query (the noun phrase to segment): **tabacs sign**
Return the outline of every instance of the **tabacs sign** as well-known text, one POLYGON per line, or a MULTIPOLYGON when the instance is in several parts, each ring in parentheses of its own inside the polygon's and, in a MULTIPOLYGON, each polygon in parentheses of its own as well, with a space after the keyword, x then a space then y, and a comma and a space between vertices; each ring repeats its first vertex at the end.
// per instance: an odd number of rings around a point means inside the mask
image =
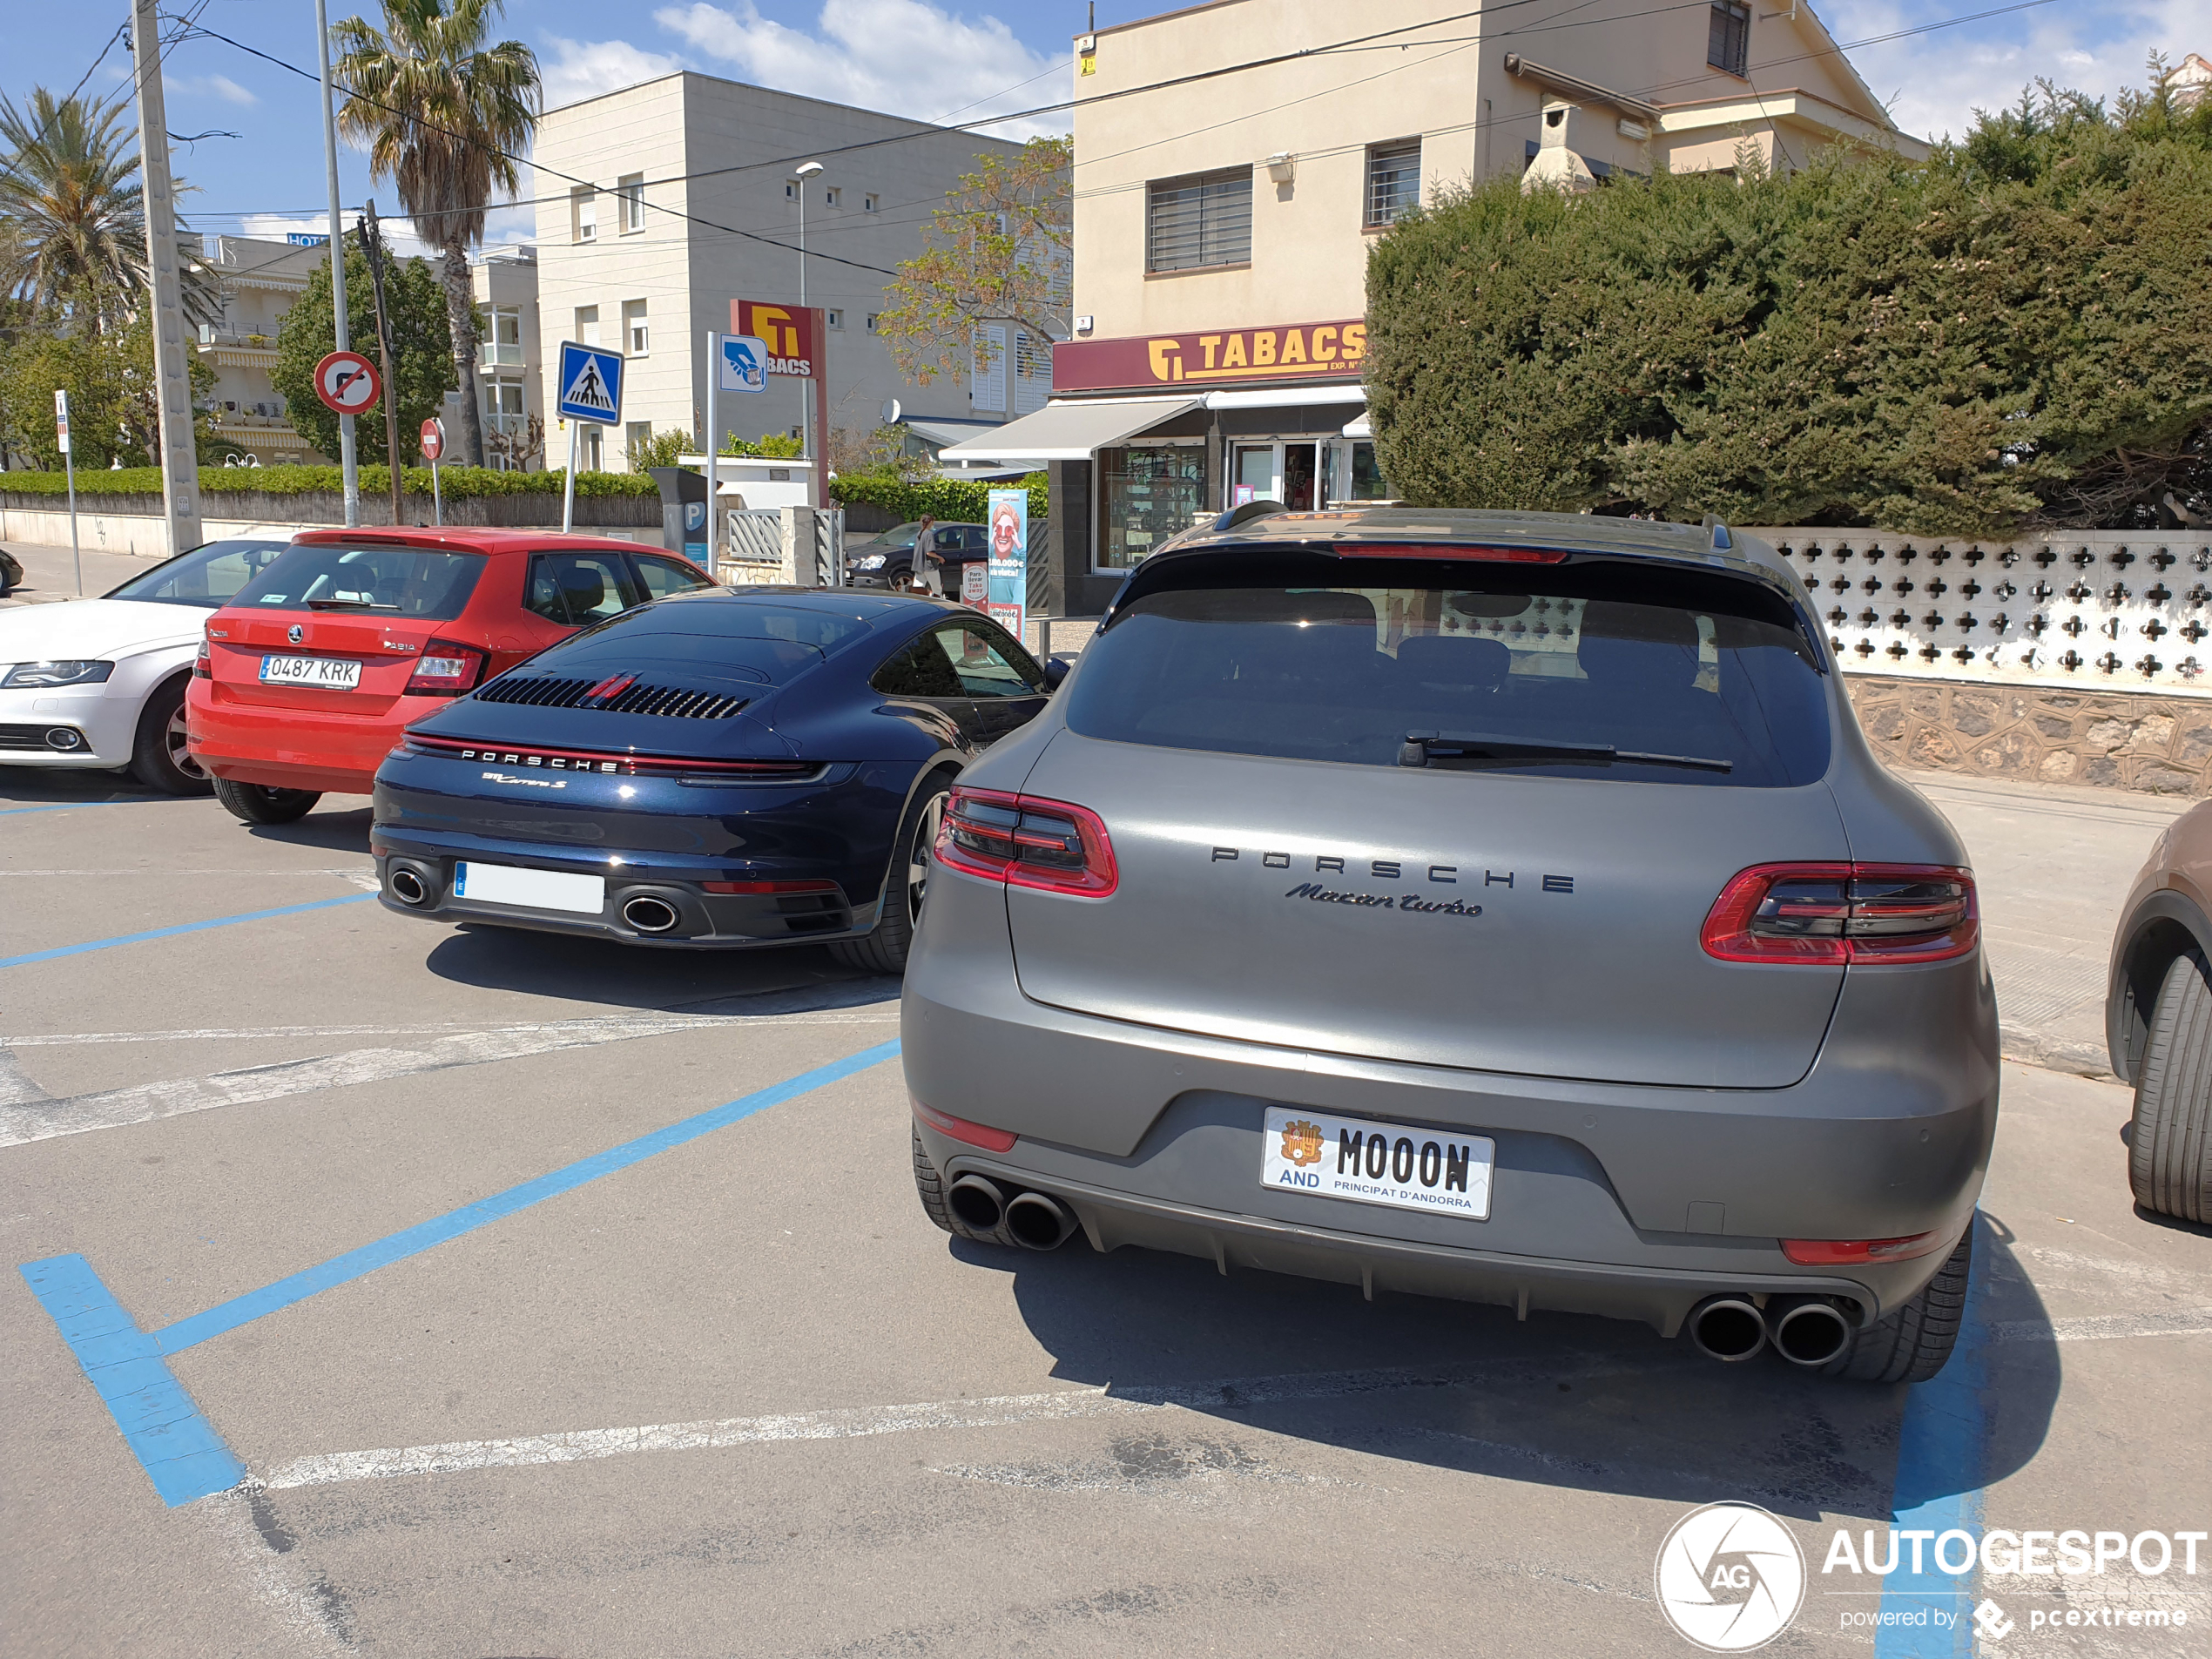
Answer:
POLYGON ((821 311, 818 308, 734 299, 731 303, 732 334, 758 338, 767 351, 766 374, 776 377, 816 378, 820 371, 821 311))
POLYGON ((1193 383, 1207 386, 1271 383, 1287 380, 1358 381, 1366 354, 1367 327, 1362 319, 1339 321, 1163 335, 1057 342, 1053 350, 1054 393, 1116 389, 1146 389, 1193 383))

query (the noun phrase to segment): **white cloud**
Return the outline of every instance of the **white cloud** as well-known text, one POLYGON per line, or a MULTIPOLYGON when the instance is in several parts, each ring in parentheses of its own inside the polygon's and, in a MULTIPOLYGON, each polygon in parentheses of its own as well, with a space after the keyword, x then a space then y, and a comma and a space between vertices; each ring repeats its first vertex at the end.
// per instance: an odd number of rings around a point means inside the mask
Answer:
POLYGON ((202 76, 182 76, 172 74, 165 78, 165 89, 168 92, 212 97, 236 105, 249 106, 260 104, 257 95, 229 78, 218 72, 202 76))
POLYGON ((555 108, 658 78, 683 67, 681 61, 673 56, 644 51, 624 41, 582 42, 557 36, 544 37, 551 55, 540 57, 545 108, 555 108))
MULTIPOLYGON (((1964 136, 1977 108, 1992 111, 2017 104, 2022 91, 2040 78, 2107 101, 2121 90, 2146 85, 2146 55, 2155 48, 2176 63, 2190 50, 2207 51, 2212 32, 2202 0, 2105 0, 2094 5, 2060 0, 1983 22, 1935 30, 1853 51, 1849 57, 1878 98, 1893 99, 1892 114, 1904 131, 1925 137, 1964 136)), ((1953 0, 1821 0, 1820 14, 1838 43, 1854 41, 1933 23, 1970 10, 1953 0)))
MULTIPOLYGON (((997 17, 954 14, 922 0, 825 0, 814 30, 798 30, 762 16, 751 0, 726 7, 696 0, 687 6, 666 6, 654 13, 655 21, 700 52, 735 67, 745 78, 772 88, 927 120, 974 121, 980 117, 1049 102, 1065 90, 1055 60, 1029 50, 997 17)), ((1007 124, 994 131, 1009 138, 1069 130, 1064 113, 1007 124)))

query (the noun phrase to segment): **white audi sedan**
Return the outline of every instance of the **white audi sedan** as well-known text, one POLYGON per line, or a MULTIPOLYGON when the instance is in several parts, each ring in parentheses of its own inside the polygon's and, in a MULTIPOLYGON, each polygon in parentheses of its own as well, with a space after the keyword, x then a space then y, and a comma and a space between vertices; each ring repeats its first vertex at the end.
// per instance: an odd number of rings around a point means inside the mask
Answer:
POLYGON ((150 787, 177 794, 206 792, 212 780, 187 752, 183 701, 208 613, 221 606, 289 544, 286 540, 237 539, 209 543, 164 563, 96 599, 0 610, 0 765, 84 769, 126 769, 150 787))

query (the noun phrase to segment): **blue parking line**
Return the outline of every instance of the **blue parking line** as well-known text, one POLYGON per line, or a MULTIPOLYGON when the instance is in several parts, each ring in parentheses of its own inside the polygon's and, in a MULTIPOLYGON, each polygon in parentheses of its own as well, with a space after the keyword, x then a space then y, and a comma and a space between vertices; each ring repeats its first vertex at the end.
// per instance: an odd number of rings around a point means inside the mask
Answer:
POLYGON ((177 1322, 152 1337, 157 1352, 170 1355, 469 1232, 777 1105, 882 1063, 900 1054, 900 1042, 894 1039, 655 1131, 396 1233, 177 1322))
MULTIPOLYGON (((1925 1533, 1920 1572, 1911 1571, 1912 1546, 1900 1541, 1902 1561, 1885 1578, 1879 1608, 1885 1620, 1876 1630, 1875 1659, 1970 1659, 1975 1649, 1973 1613, 1979 1562, 1970 1560, 1961 1573, 1946 1573, 1935 1560, 1934 1545, 1946 1531, 1962 1531, 1979 1547, 1983 1515, 1983 1456, 1988 1429, 1986 1299, 1989 1237, 1985 1228, 1973 1251, 1961 1327, 1952 1357, 1936 1378, 1911 1388, 1900 1428, 1899 1453, 1892 1496, 1893 1528, 1925 1533)), ((1946 1553, 1956 1561, 1956 1544, 1946 1553)))
POLYGON ((0 816, 10 816, 62 810, 71 810, 84 806, 121 804, 153 804, 158 798, 149 797, 132 797, 106 800, 60 803, 24 807, 0 809, 0 816))
POLYGON ((246 1472, 159 1356, 154 1343, 113 1298, 83 1255, 67 1254, 23 1264, 19 1271, 51 1317, 165 1505, 172 1507, 236 1485, 246 1472))
POLYGON ((371 894, 355 894, 207 920, 87 942, 0 958, 0 968, 6 968, 206 930, 368 901, 377 895, 371 894))

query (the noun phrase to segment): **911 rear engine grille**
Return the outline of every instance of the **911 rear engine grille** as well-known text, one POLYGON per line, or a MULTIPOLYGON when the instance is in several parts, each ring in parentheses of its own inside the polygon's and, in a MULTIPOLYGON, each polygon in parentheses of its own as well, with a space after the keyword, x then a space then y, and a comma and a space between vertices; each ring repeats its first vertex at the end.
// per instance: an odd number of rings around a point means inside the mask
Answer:
POLYGON ((752 698, 710 691, 646 685, 631 676, 619 675, 598 678, 503 678, 475 694, 478 701, 712 720, 734 715, 745 707, 752 698))

